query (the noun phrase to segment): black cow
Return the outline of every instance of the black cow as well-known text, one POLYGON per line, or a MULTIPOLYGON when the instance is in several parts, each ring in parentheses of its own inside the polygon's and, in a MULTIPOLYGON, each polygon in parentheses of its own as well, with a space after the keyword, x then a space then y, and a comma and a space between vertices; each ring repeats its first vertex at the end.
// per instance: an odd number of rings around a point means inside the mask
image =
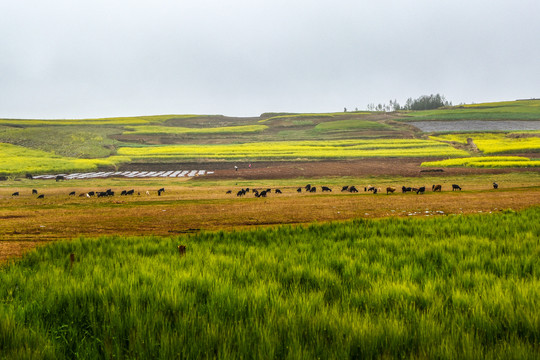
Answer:
POLYGON ((232 194, 232 190, 229 190, 225 193, 228 194, 232 194))
POLYGON ((127 191, 126 190, 122 190, 121 194, 119 195, 123 196, 127 195, 127 191))
POLYGON ((341 192, 347 191, 349 187, 347 184, 346 186, 344 186, 342 187, 341 192))
POLYGON ((76 192, 74 191, 73 191, 69 193, 69 196, 75 196, 76 192))
POLYGON ((354 186, 350 186, 348 191, 352 193, 358 193, 358 189, 354 186))
POLYGON ((94 191, 90 191, 90 193, 89 191, 87 195, 90 196, 94 196, 95 194, 95 192, 94 191))
POLYGON ((377 192, 375 192, 377 189, 373 186, 369 186, 367 189, 367 191, 373 191, 375 193, 377 192))
POLYGON ((11 194, 13 195, 11 196, 19 196, 19 192, 15 192, 11 194))
POLYGON ((44 198, 44 194, 40 194, 37 198, 37 199, 41 199, 44 198))
POLYGON ((300 186, 296 191, 299 193, 303 192, 302 191, 302 189, 300 186))
POLYGON ((35 189, 33 189, 32 192, 33 195, 38 194, 38 191, 35 189))
POLYGON ((417 194, 421 194, 419 193, 423 194, 424 193, 426 189, 425 186, 423 186, 419 188, 418 187, 417 194))
POLYGON ((166 191, 165 190, 164 188, 160 188, 159 190, 158 188, 158 196, 161 196, 161 193, 166 191))
POLYGON ((240 197, 241 196, 245 195, 245 191, 243 189, 239 191, 238 191, 236 196, 240 197))
POLYGON ((316 187, 311 187, 309 191, 309 192, 313 193, 316 192, 316 187))
POLYGON ((499 186, 497 183, 493 182, 493 187, 494 189, 498 189, 498 185, 499 186))
POLYGON ((332 191, 329 187, 323 186, 322 187, 322 191, 325 192, 332 192, 332 191))
POLYGON ((132 189, 127 191, 126 190, 126 195, 134 195, 134 189, 132 189))
POLYGON ((462 189, 459 185, 455 184, 453 184, 452 187, 452 191, 460 190, 461 191, 462 189))
POLYGON ((306 192, 307 191, 310 191, 311 187, 311 184, 307 184, 305 187, 306 192))
POLYGON ((28 179, 33 179, 33 178, 32 174, 28 173, 24 176, 28 179))
POLYGON ((413 190, 411 189, 413 188, 409 187, 402 186, 402 193, 410 192, 413 190))
POLYGON ((267 191, 265 190, 263 191, 261 191, 259 195, 261 197, 266 197, 267 195, 267 191))
POLYGON ((280 189, 276 189, 275 192, 277 194, 282 194, 282 191, 280 189))
POLYGON ((63 180, 61 181, 65 180, 65 177, 61 175, 59 175, 55 177, 56 182, 57 182, 61 180, 63 180))

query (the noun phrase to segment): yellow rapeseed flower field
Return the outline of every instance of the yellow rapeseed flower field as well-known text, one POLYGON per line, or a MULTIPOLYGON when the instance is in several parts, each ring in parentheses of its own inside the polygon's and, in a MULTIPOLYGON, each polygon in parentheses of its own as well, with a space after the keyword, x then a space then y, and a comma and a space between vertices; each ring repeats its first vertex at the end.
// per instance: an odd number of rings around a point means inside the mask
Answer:
POLYGON ((421 164, 421 166, 428 167, 479 167, 488 168, 511 167, 540 167, 540 160, 531 160, 527 157, 511 156, 488 156, 486 157, 477 157, 459 158, 436 161, 425 162, 421 164))
MULTIPOLYGON (((535 152, 540 150, 540 137, 532 136, 522 136, 518 137, 517 133, 468 133, 463 134, 451 134, 435 136, 431 136, 429 139, 443 141, 449 141, 466 144, 468 138, 472 138, 479 150, 486 154, 493 154, 513 152, 531 151, 535 152)), ((537 134, 537 132, 528 132, 524 135, 532 135, 537 134)))
POLYGON ((30 173, 35 174, 50 172, 61 172, 84 171, 96 170, 100 166, 114 166, 120 163, 130 161, 129 157, 115 156, 102 159, 80 159, 64 157, 45 151, 30 149, 23 147, 10 144, 0 143, 0 174, 4 175, 30 173))
POLYGON ((254 159, 288 159, 305 158, 309 159, 332 158, 392 157, 413 157, 468 156, 467 152, 456 149, 446 144, 430 140, 402 140, 392 139, 390 140, 353 140, 319 141, 273 142, 261 142, 237 144, 203 145, 172 145, 137 147, 123 147, 118 150, 118 154, 136 158, 179 158, 183 159, 194 158, 237 159, 241 158, 254 159))

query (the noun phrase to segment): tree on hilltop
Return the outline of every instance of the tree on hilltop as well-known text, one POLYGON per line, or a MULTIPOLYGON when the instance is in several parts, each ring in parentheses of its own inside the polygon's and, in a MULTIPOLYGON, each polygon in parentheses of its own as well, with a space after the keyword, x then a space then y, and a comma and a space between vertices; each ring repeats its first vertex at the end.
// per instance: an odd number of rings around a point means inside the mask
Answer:
POLYGON ((376 105, 371 103, 367 105, 367 110, 372 111, 383 111, 388 112, 388 111, 411 110, 425 110, 436 109, 445 106, 452 106, 452 103, 446 100, 445 97, 439 94, 431 95, 423 95, 416 99, 408 98, 404 106, 401 106, 395 99, 389 101, 389 104, 380 104, 376 105))

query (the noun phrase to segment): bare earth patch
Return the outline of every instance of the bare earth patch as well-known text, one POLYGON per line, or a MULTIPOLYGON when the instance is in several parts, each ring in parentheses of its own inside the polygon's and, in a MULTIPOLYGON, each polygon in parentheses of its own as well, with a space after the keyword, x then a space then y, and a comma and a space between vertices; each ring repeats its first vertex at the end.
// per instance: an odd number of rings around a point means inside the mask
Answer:
MULTIPOLYGON (((370 159, 352 160, 318 161, 276 161, 251 162, 247 161, 231 162, 221 162, 158 164, 131 164, 120 167, 121 171, 135 170, 146 171, 153 171, 166 170, 170 168, 187 169, 195 169, 199 168, 209 171, 215 171, 212 178, 223 179, 285 179, 323 177, 333 176, 337 177, 352 176, 356 177, 379 176, 392 176, 415 177, 425 175, 421 170, 430 170, 420 166, 422 162, 437 160, 436 158, 368 158, 370 159), (236 165, 239 171, 234 170, 236 165)), ((488 174, 503 174, 517 172, 540 172, 540 168, 520 169, 491 169, 469 168, 445 168, 438 174, 442 177, 457 175, 488 174)), ((435 175, 431 172, 430 176, 435 175)))

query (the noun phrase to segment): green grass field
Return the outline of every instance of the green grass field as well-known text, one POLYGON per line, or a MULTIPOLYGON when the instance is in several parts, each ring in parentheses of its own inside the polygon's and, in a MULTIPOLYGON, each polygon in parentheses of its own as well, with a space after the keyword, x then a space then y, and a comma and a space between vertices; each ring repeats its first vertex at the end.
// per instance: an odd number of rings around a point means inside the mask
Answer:
POLYGON ((540 120, 540 100, 526 100, 524 101, 512 101, 488 103, 463 105, 440 109, 432 110, 418 111, 403 113, 405 120, 413 121, 426 120, 540 120))
POLYGON ((257 122, 261 123, 272 122, 277 120, 282 121, 280 120, 285 120, 300 121, 308 119, 311 120, 315 119, 320 120, 333 120, 337 116, 343 114, 339 113, 308 113, 304 114, 277 114, 279 115, 263 114, 261 115, 262 119, 257 122))
POLYGON ((120 117, 89 119, 53 119, 49 120, 37 119, 0 119, 0 125, 11 126, 41 126, 78 126, 83 125, 106 126, 116 126, 139 125, 161 123, 174 119, 186 119, 198 117, 198 115, 156 115, 152 116, 120 117))
POLYGON ((315 126, 315 130, 320 132, 333 131, 348 131, 352 130, 356 131, 361 130, 393 130, 393 127, 390 126, 383 123, 372 121, 352 119, 347 120, 342 120, 332 121, 321 123, 315 126))
POLYGON ((540 349, 540 247, 539 207, 518 212, 506 211, 491 215, 449 216, 421 219, 356 220, 348 222, 279 227, 249 231, 213 232, 171 238, 143 237, 109 237, 58 242, 38 249, 0 270, 0 357, 8 359, 139 358, 352 358, 537 359, 540 349), (187 246, 187 254, 181 258, 176 248, 180 243, 187 246), (75 253, 75 263, 70 265, 70 253, 75 253))
POLYGON ((261 132, 268 128, 268 126, 262 125, 245 125, 243 126, 211 127, 201 128, 174 127, 164 126, 127 126, 124 134, 229 134, 244 133, 261 132))
POLYGON ((113 148, 117 142, 110 138, 111 135, 121 133, 121 129, 110 127, 87 126, 73 125, 73 126, 19 127, 0 126, 0 143, 7 143, 37 150, 41 150, 58 155, 66 157, 81 158, 104 158, 114 154, 113 148))

